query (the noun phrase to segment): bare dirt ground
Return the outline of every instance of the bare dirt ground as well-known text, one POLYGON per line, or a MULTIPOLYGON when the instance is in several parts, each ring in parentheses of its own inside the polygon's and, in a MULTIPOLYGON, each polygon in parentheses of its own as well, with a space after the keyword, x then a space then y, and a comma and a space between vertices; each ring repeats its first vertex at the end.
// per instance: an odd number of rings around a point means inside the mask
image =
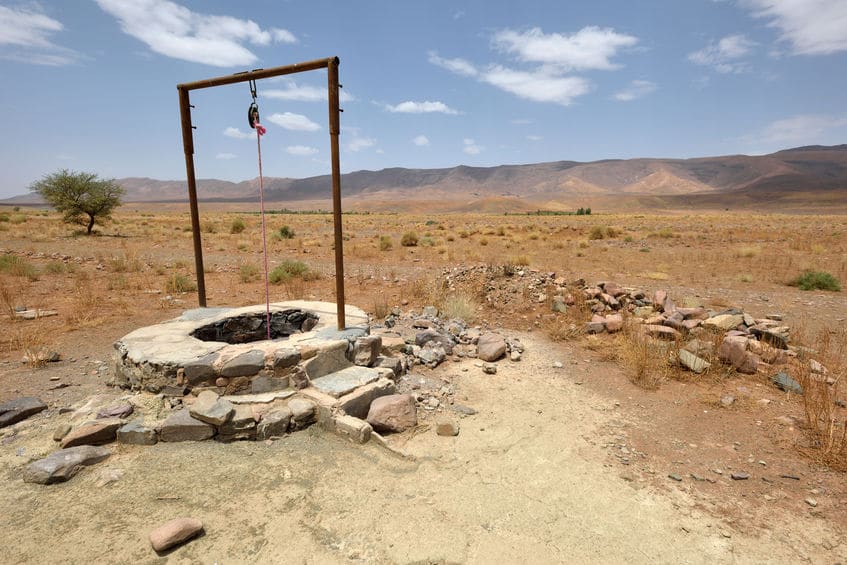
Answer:
MULTIPOLYGON (((121 394, 105 387, 112 342, 135 328, 170 318, 196 304, 193 292, 165 300, 164 283, 173 272, 191 271, 190 241, 168 225, 185 221, 150 216, 121 220, 122 231, 139 230, 128 238, 62 239, 38 229, 25 234, 6 233, 5 248, 22 254, 43 270, 37 282, 19 282, 12 300, 61 311, 58 317, 9 324, 0 358, 0 402, 22 395, 41 396, 50 409, 0 433, 0 540, 5 548, 0 562, 349 563, 798 563, 847 563, 847 482, 844 475, 816 463, 806 447, 802 402, 772 387, 764 377, 735 375, 666 382, 655 392, 633 386, 623 368, 590 342, 552 343, 542 330, 546 307, 522 299, 480 306, 477 322, 520 338, 527 349, 520 363, 500 362, 497 375, 484 375, 474 361, 448 362, 434 370, 417 367, 414 373, 452 382, 456 400, 479 411, 461 419, 457 438, 436 436, 429 416, 416 431, 389 438, 399 455, 372 443, 359 447, 313 428, 273 442, 159 444, 151 447, 111 446, 115 455, 64 483, 45 487, 21 482, 23 465, 54 450, 53 430, 71 416, 59 412, 95 394, 121 394), (160 558, 151 550, 146 535, 158 524, 184 514, 204 521, 206 535, 160 558), (45 346, 62 353, 63 360, 38 369, 19 362, 26 347, 45 346), (54 252, 84 258, 75 270, 51 274, 47 266, 54 252), (737 398, 729 408, 719 402, 728 393, 737 398), (748 472, 748 480, 731 480, 732 472, 748 472)), ((808 220, 774 229, 783 219, 755 218, 720 225, 720 234, 688 229, 691 221, 629 217, 616 220, 635 240, 585 241, 588 224, 565 227, 568 237, 554 238, 560 227, 524 229, 512 218, 510 244, 495 233, 498 218, 444 220, 449 237, 431 247, 399 248, 380 253, 373 236, 409 224, 445 237, 419 220, 350 218, 356 237, 347 243, 348 301, 369 311, 407 301, 404 310, 428 303, 428 277, 452 265, 525 255, 531 267, 545 270, 559 264, 567 274, 701 297, 709 305, 736 305, 757 316, 780 311, 789 325, 817 329, 844 324, 847 308, 843 293, 802 292, 780 282, 797 269, 821 265, 845 280, 844 219, 808 220), (649 236, 669 228, 673 236, 649 236)), ((219 232, 208 236, 210 303, 236 306, 263 301, 260 280, 238 281, 239 265, 257 260, 254 234, 233 236, 219 232)), ((323 270, 332 258, 317 229, 298 217, 284 220, 312 237, 296 246, 300 257, 323 270)), ((280 298, 332 299, 331 277, 310 284, 275 289, 280 298)))

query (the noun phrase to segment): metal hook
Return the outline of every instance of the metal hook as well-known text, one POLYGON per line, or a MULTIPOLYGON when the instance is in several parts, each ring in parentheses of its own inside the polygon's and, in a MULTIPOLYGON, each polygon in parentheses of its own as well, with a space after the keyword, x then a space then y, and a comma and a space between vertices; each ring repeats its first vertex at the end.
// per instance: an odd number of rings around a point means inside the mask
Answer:
POLYGON ((251 79, 248 83, 253 100, 255 101, 257 97, 257 89, 255 80, 251 79))

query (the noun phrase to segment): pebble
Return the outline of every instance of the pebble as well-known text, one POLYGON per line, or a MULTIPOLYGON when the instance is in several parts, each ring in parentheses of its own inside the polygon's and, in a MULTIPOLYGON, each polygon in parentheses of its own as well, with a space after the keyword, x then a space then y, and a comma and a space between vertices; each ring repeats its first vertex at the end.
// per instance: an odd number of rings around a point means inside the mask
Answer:
POLYGON ((482 367, 483 373, 488 374, 496 374, 497 372, 497 365, 494 363, 484 363, 482 367))
POLYGON ((750 478, 750 477, 749 473, 743 472, 735 472, 731 474, 731 478, 734 480, 746 480, 750 478))
POLYGON ((816 500, 812 498, 806 498, 805 500, 806 504, 807 504, 812 507, 816 507, 818 504, 816 500))
POLYGON ((681 476, 677 474, 673 473, 672 473, 668 475, 668 478, 675 481, 680 482, 683 480, 681 476))
POLYGON ((559 369, 563 368, 563 364, 559 361, 555 361, 552 365, 553 368, 559 369))

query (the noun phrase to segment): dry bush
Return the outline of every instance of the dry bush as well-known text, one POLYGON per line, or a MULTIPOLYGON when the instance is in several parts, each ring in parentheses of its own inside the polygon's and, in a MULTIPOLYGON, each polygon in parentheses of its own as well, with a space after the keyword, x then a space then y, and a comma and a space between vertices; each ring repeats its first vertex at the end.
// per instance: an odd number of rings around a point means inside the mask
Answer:
POLYGON ((814 353, 809 352, 799 357, 795 372, 798 381, 803 388, 803 403, 813 456, 833 468, 840 470, 847 470, 847 414, 843 408, 839 408, 835 401, 844 399, 839 396, 844 387, 844 382, 847 377, 847 330, 842 328, 834 332, 826 330, 820 331, 814 343, 814 353), (824 372, 813 372, 812 363, 818 363, 824 368, 824 372))
POLYGON ((470 324, 476 319, 479 304, 476 299, 471 293, 463 292, 450 293, 442 300, 436 304, 443 317, 449 319, 458 319, 470 324))
POLYGON ((670 342, 661 341, 648 336, 642 331, 638 324, 626 323, 619 337, 619 357, 631 381, 639 387, 649 390, 654 390, 658 388, 662 381, 670 377, 673 371, 670 361, 671 357, 675 358, 678 345, 670 342))
POLYGON ((542 325, 545 332, 553 341, 565 341, 577 339, 585 335, 585 324, 592 318, 592 313, 581 288, 571 288, 567 293, 574 298, 574 305, 567 306, 566 313, 554 313, 547 317, 542 325))

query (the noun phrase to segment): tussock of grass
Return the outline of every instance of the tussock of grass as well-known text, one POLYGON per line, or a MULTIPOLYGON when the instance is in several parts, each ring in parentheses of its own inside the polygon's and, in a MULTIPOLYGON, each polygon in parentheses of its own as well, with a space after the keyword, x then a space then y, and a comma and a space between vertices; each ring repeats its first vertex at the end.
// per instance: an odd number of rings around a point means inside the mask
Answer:
POLYGON ((289 281, 293 279, 312 280, 319 278, 318 273, 311 271, 310 267, 304 262, 296 260, 285 260, 274 268, 269 274, 269 281, 274 284, 281 284, 289 281))

